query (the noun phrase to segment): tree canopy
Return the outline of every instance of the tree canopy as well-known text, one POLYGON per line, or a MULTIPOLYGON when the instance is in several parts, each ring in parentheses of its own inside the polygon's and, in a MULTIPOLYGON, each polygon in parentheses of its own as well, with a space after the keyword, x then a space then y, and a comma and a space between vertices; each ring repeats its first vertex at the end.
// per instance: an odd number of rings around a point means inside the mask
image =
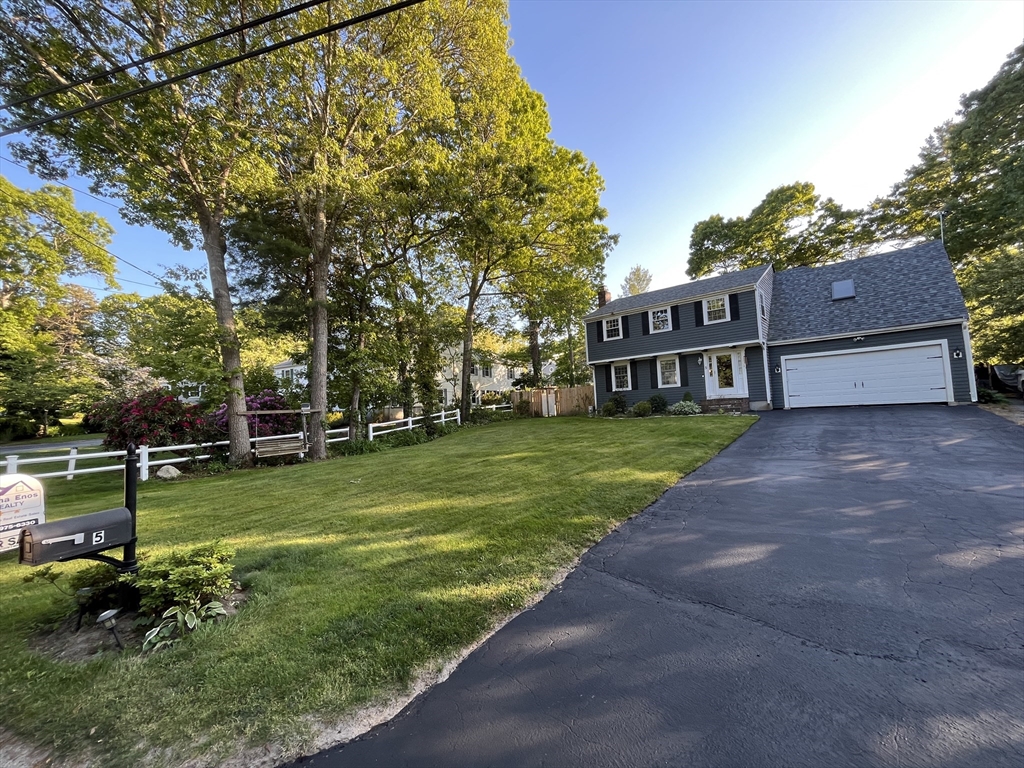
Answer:
POLYGON ((631 296, 641 294, 647 292, 650 288, 653 278, 649 270, 639 265, 635 265, 628 273, 621 286, 621 292, 622 296, 631 296))
POLYGON ((858 211, 845 209, 831 198, 822 199, 810 182, 796 182, 770 191, 748 216, 726 219, 717 214, 697 223, 692 230, 687 274, 693 278, 769 264, 778 270, 796 266, 811 266, 832 262, 849 256, 852 251, 870 241, 870 237, 858 228, 858 211))

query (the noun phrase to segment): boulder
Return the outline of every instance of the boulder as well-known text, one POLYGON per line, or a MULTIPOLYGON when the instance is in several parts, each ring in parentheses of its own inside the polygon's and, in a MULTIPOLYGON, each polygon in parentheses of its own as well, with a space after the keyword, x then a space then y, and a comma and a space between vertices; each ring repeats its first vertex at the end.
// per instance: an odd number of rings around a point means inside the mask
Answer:
POLYGON ((172 466, 168 465, 160 468, 156 475, 158 477, 165 480, 175 479, 181 475, 180 471, 172 466))

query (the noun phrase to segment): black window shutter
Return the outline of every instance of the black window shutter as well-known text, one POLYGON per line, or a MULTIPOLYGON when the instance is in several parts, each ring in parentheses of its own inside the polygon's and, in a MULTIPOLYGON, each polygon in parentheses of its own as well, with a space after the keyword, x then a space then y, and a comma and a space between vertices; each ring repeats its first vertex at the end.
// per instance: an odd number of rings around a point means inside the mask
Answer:
POLYGON ((620 318, 621 338, 629 338, 629 315, 624 315, 620 318))
POLYGON ((671 326, 672 330, 679 330, 681 326, 680 327, 679 314, 679 309, 678 305, 673 305, 670 310, 671 322, 671 326))
POLYGON ((650 334, 649 312, 646 311, 641 314, 642 322, 642 335, 646 336, 650 334))
POLYGON ((597 325, 597 342, 604 342, 604 320, 599 320, 596 325, 597 325))
POLYGON ((639 389, 639 385, 637 371, 638 373, 638 367, 636 361, 630 361, 629 366, 630 366, 631 388, 633 390, 639 389))
POLYGON ((740 319, 739 306, 738 294, 729 294, 730 320, 735 321, 740 319))
POLYGON ((612 372, 612 366, 611 364, 603 366, 605 375, 605 391, 610 393, 613 389, 612 372))
POLYGON ((694 310, 695 322, 695 326, 700 327, 704 325, 702 301, 698 301, 693 303, 694 310))
POLYGON ((650 366, 651 388, 654 389, 659 389, 659 379, 658 362, 656 358, 650 361, 650 366))
POLYGON ((680 355, 678 359, 679 361, 679 381, 681 386, 688 386, 688 380, 687 359, 685 355, 680 355))

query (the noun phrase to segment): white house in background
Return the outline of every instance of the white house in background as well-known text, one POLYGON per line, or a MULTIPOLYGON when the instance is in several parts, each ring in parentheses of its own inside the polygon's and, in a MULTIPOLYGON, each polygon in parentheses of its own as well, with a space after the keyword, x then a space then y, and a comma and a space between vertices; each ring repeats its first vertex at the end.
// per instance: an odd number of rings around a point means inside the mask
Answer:
MULTIPOLYGON (((470 377, 472 392, 472 404, 480 404, 483 393, 493 393, 498 394, 512 390, 514 381, 526 372, 522 365, 508 364, 501 362, 478 362, 471 367, 470 377)), ((442 371, 437 375, 438 389, 438 396, 443 406, 451 406, 459 395, 462 363, 461 345, 445 350, 442 354, 442 371)), ((274 375, 284 383, 293 383, 303 387, 308 383, 306 365, 287 359, 273 366, 274 375)), ((554 361, 545 361, 542 365, 542 375, 549 379, 556 367, 554 361)))
POLYGON ((299 386, 304 386, 308 383, 307 378, 307 370, 304 364, 296 363, 291 359, 287 359, 273 366, 274 376, 284 382, 293 383, 299 386))
MULTIPOLYGON (((470 369, 471 401, 475 405, 481 403, 482 395, 486 393, 500 394, 513 389, 513 382, 527 372, 523 364, 512 364, 496 362, 475 362, 470 369)), ((452 405, 460 395, 462 363, 462 344, 448 348, 442 353, 443 369, 438 377, 439 385, 439 397, 444 406, 452 405)), ((554 361, 543 361, 542 366, 542 376, 548 380, 556 369, 554 361)))

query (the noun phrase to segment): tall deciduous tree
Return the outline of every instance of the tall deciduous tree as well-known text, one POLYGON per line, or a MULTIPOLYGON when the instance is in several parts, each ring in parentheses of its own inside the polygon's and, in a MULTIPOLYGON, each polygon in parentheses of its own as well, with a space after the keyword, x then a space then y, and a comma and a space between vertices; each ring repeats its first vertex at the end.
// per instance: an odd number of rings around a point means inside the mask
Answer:
MULTIPOLYGON (((260 153, 252 151, 261 142, 248 129, 254 110, 263 108, 264 70, 256 59, 59 120, 35 131, 31 145, 14 146, 14 152, 45 176, 60 177, 69 164, 93 180, 96 191, 123 199, 126 219, 155 225, 183 247, 201 246, 207 255, 224 379, 229 389, 230 458, 235 464, 249 461, 248 426, 241 414, 245 407, 239 343, 224 257, 226 246, 223 223, 240 188, 254 186, 261 173, 260 153)), ((248 50, 252 33, 240 33, 180 55, 36 99, 31 98, 49 89, 235 25, 256 10, 249 5, 234 5, 202 0, 110 0, 73 6, 54 0, 3 1, 0 5, 0 92, 5 101, 31 99, 11 109, 15 121, 29 120, 128 90, 143 82, 159 79, 248 50)))
POLYGON ((640 265, 636 265, 631 268, 622 284, 620 289, 623 296, 632 296, 644 293, 648 291, 652 282, 653 278, 650 271, 640 265))
POLYGON ((795 266, 811 266, 839 260, 871 241, 871 235, 864 233, 858 225, 860 212, 844 209, 830 197, 822 200, 811 183, 798 182, 771 190, 748 216, 728 219, 716 214, 696 224, 692 232, 687 274, 694 278, 768 264, 779 270, 795 266))
POLYGON ((114 230, 97 215, 76 210, 70 190, 49 184, 34 192, 22 191, 0 176, 0 407, 39 416, 66 407, 80 407, 99 382, 89 358, 86 336, 95 302, 91 294, 67 280, 87 273, 104 277, 109 285, 114 286, 114 260, 104 248, 114 230))

